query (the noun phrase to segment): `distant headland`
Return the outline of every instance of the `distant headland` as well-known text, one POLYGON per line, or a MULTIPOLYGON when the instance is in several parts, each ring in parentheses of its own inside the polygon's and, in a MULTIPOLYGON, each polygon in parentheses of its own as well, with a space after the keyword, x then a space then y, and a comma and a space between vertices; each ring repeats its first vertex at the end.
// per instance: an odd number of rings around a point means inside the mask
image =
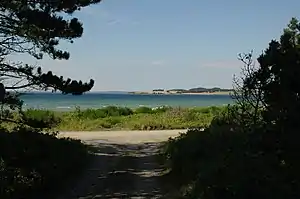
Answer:
POLYGON ((170 90, 164 89, 154 89, 150 91, 138 91, 128 92, 131 94, 170 94, 201 94, 206 95, 210 94, 215 95, 228 95, 234 90, 232 89, 227 89, 216 87, 211 88, 197 87, 198 88, 184 89, 168 89, 170 90))

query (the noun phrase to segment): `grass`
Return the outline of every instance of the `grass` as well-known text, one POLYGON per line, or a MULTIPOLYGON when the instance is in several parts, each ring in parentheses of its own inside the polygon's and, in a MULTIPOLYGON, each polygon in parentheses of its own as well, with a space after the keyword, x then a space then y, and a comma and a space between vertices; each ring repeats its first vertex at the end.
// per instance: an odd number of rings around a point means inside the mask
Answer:
POLYGON ((208 107, 184 108, 176 107, 178 108, 162 107, 154 109, 147 107, 140 107, 136 109, 131 109, 124 107, 109 106, 109 107, 98 109, 89 109, 81 110, 78 106, 74 111, 66 112, 61 112, 46 110, 40 110, 30 109, 25 112, 26 117, 32 119, 43 119, 43 121, 51 121, 54 130, 69 131, 85 131, 108 130, 153 130, 176 129, 182 129, 199 127, 203 127, 209 125, 215 115, 219 114, 225 107, 214 107, 216 106, 208 107))

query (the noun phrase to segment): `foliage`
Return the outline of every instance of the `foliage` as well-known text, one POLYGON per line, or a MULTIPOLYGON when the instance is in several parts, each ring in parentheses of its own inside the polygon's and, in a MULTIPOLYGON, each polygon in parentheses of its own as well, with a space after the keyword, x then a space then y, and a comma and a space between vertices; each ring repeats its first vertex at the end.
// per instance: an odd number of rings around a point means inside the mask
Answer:
MULTIPOLYGON (((90 111, 95 111, 97 113, 103 113, 101 109, 94 109, 82 110, 82 114, 80 116, 73 112, 67 112, 62 114, 56 113, 59 115, 64 115, 61 118, 61 123, 57 126, 56 130, 90 130, 113 129, 145 130, 152 130, 175 129, 182 129, 198 127, 203 127, 209 125, 214 115, 215 115, 223 109, 222 107, 215 108, 215 112, 206 112, 201 109, 205 110, 208 108, 197 108, 193 109, 181 108, 168 108, 168 110, 155 110, 149 113, 140 113, 134 109, 133 110, 129 109, 131 114, 127 115, 122 111, 118 114, 111 114, 107 115, 101 114, 97 114, 101 117, 95 117, 87 116, 92 112, 90 111)), ((119 108, 120 110, 124 109, 126 110, 129 108, 119 108)))
POLYGON ((1 77, 6 77, 14 81, 13 86, 6 86, 6 89, 17 89, 35 86, 39 88, 46 89, 50 87, 63 91, 65 93, 73 93, 78 94, 90 90, 93 85, 92 79, 90 83, 84 84, 80 81, 63 80, 63 78, 52 74, 52 72, 42 73, 41 67, 36 68, 26 64, 9 62, 5 57, 11 54, 28 54, 38 59, 42 59, 45 53, 54 59, 69 59, 69 53, 56 48, 61 40, 65 40, 73 42, 73 39, 81 37, 83 32, 82 24, 75 18, 67 20, 62 17, 64 13, 70 14, 79 9, 101 1, 99 0, 52 1, 11 1, 5 0, 0 3, 1 38, 0 43, 0 67, 1 77), (16 85, 15 82, 22 82, 22 85, 16 85))
POLYGON ((241 126, 240 120, 241 114, 238 106, 228 106, 224 111, 213 119, 209 127, 204 130, 196 129, 191 129, 185 134, 170 140, 165 146, 163 153, 168 167, 172 168, 171 175, 175 175, 178 182, 181 186, 181 194, 188 198, 240 198, 251 198, 248 192, 244 189, 243 184, 247 184, 248 188, 254 182, 245 180, 245 172, 250 175, 256 175, 249 171, 254 168, 263 171, 266 167, 260 167, 256 168, 252 165, 249 162, 254 152, 255 142, 254 138, 249 139, 250 131, 253 126, 246 131, 245 127, 241 126), (244 163, 249 163, 248 168, 245 167, 244 163), (242 196, 238 196, 238 194, 246 194, 242 196))
POLYGON ((140 113, 148 113, 149 114, 153 112, 152 108, 143 106, 138 108, 135 110, 135 113, 139 114, 140 113))
POLYGON ((61 118, 56 116, 54 113, 48 110, 39 110, 29 109, 23 114, 23 118, 29 126, 39 128, 51 128, 55 127, 61 122, 61 118))
POLYGON ((49 199, 51 195, 64 188, 66 181, 64 180, 68 179, 79 171, 84 166, 88 156, 85 146, 79 141, 65 138, 59 139, 51 135, 38 133, 29 129, 16 129, 12 132, 8 132, 2 129, 0 133, 0 177, 0 188, 1 186, 0 198, 6 199, 15 198, 22 198, 26 199, 33 198, 41 198, 41 192, 44 196, 49 195, 49 199))
POLYGON ((299 151, 298 136, 300 128, 298 120, 300 101, 299 95, 300 57, 300 23, 293 18, 281 37, 279 41, 271 41, 268 48, 258 58, 259 67, 254 67, 251 54, 240 55, 240 60, 245 64, 240 83, 236 85, 234 94, 236 105, 228 107, 223 113, 214 118, 209 127, 204 132, 194 130, 169 141, 165 148, 164 155, 175 176, 181 179, 182 193, 186 198, 200 198, 204 199, 225 198, 276 198, 300 198, 300 192, 299 151))
MULTIPOLYGON (((69 59, 69 53, 58 48, 59 42, 63 40, 73 42, 74 39, 81 37, 83 33, 83 29, 82 25, 77 18, 67 17, 66 14, 71 14, 78 10, 89 5, 100 2, 100 0, 51 1, 9 1, 5 0, 0 2, 0 77, 1 81, 0 85, 2 94, 1 98, 2 110, 6 113, 13 109, 21 112, 22 103, 18 98, 18 90, 30 88, 46 90, 51 88, 54 91, 60 90, 63 94, 81 94, 90 90, 94 84, 93 79, 88 83, 63 78, 53 74, 51 71, 44 73, 41 67, 32 66, 21 62, 15 62, 8 59, 11 55, 15 56, 21 54, 26 54, 32 56, 37 59, 42 59, 44 54, 48 55, 53 59, 69 59)), ((1 120, 30 125, 34 123, 31 121, 26 122, 26 118, 19 117, 17 121, 13 121, 1 114, 1 120)), ((39 123, 44 127, 45 123, 36 122, 35 127, 39 123)))
MULTIPOLYGON (((37 109, 29 109, 23 112, 24 115, 27 121, 47 121, 48 127, 54 130, 90 130, 113 129, 149 130, 168 129, 180 129, 202 127, 209 125, 213 117, 219 115, 224 109, 224 107, 202 107, 188 108, 164 107, 158 108, 140 107, 135 109, 131 109, 126 107, 116 107, 110 106, 99 109, 81 109, 78 107, 73 111, 65 112, 37 109)), ((17 117, 14 114, 12 118, 17 117)), ((14 126, 10 125, 10 128, 14 126)))
POLYGON ((53 59, 69 59, 69 53, 58 48, 60 41, 71 41, 82 36, 83 28, 78 19, 67 15, 90 5, 100 2, 100 0, 81 0, 41 1, 17 1, 1 0, 0 5, 0 103, 1 107, 0 116, 0 199, 21 198, 27 199, 40 198, 43 192, 43 198, 55 192, 85 163, 87 152, 83 144, 78 141, 66 139, 59 139, 50 134, 46 135, 38 132, 56 125, 61 121, 52 112, 46 111, 37 112, 33 110, 22 111, 23 102, 19 99, 20 89, 32 89, 45 90, 52 89, 53 92, 58 90, 65 94, 79 95, 90 90, 94 84, 94 80, 85 83, 58 76, 50 72, 43 72, 41 67, 31 65, 18 61, 10 61, 11 56, 20 58, 22 54, 28 55, 41 60, 44 54, 48 55, 53 59), (13 127, 11 133, 3 127, 13 127))
MULTIPOLYGON (((28 118, 33 118, 39 121, 50 121, 52 130, 92 130, 111 129, 148 130, 171 129, 182 129, 200 127, 208 126, 214 116, 219 114, 224 109, 223 107, 183 108, 163 108, 157 109, 147 108, 141 110, 140 108, 134 109, 123 107, 107 107, 100 109, 87 109, 83 110, 78 107, 73 111, 67 112, 61 112, 46 110, 31 109, 24 111, 24 115, 28 118), (153 110, 148 114, 148 110, 153 110)), ((14 125, 7 125, 11 129, 14 125)))
POLYGON ((181 194, 187 198, 270 198, 294 198, 299 194, 293 190, 297 187, 296 181, 298 174, 287 165, 285 161, 281 161, 272 148, 272 142, 269 146, 262 142, 264 129, 264 126, 259 126, 248 128, 248 131, 238 123, 239 112, 236 112, 231 110, 220 117, 216 117, 212 122, 209 128, 204 131, 197 129, 191 130, 187 133, 169 141, 165 148, 164 155, 169 167, 172 168, 172 173, 181 184, 181 194))
POLYGON ((72 117, 79 119, 95 119, 108 117, 115 116, 127 116, 133 114, 133 111, 130 109, 126 107, 119 107, 113 106, 109 106, 101 109, 91 109, 81 110, 80 107, 76 107, 75 111, 72 113, 72 117))

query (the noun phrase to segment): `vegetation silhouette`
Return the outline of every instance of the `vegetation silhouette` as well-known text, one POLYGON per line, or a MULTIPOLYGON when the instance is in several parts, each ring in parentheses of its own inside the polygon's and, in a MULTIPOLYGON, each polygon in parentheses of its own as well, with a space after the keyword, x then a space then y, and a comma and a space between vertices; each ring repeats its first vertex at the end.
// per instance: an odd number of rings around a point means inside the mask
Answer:
POLYGON ((171 139, 165 147, 163 155, 172 171, 170 175, 180 179, 181 195, 185 198, 200 198, 204 199, 227 198, 300 198, 300 192, 299 151, 300 147, 298 142, 300 126, 298 118, 300 111, 300 78, 300 22, 294 17, 278 41, 272 40, 267 49, 257 58, 258 66, 254 63, 252 53, 239 55, 239 59, 244 63, 241 78, 234 78, 235 90, 233 97, 237 103, 229 107, 221 114, 214 118, 210 126, 202 132, 196 128, 177 138, 171 139))
POLYGON ((56 133, 48 134, 41 133, 44 128, 52 127, 55 122, 50 117, 37 120, 25 114, 22 108, 23 103, 19 98, 19 90, 31 89, 59 91, 66 94, 80 95, 90 90, 94 84, 94 80, 85 83, 56 75, 51 72, 43 72, 42 67, 27 64, 20 61, 12 61, 9 57, 23 54, 31 56, 37 59, 42 59, 45 54, 54 59, 69 59, 70 53, 59 49, 59 41, 67 41, 73 43, 73 40, 82 36, 83 32, 82 24, 79 20, 68 15, 83 8, 100 2, 100 0, 79 0, 19 1, 1 0, 0 5, 0 99, 1 103, 0 118, 0 198, 6 199, 33 198, 53 198, 53 194, 57 193, 73 175, 81 170, 87 160, 88 152, 85 146, 79 141, 68 139, 59 139, 55 137, 56 133), (4 124, 8 122, 16 124, 15 128, 9 131, 4 124))

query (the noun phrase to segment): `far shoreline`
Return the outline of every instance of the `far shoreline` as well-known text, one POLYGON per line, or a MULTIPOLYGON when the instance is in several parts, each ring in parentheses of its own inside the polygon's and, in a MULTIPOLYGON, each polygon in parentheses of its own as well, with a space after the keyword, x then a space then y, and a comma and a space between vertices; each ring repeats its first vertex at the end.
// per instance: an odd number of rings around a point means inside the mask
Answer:
POLYGON ((146 92, 140 91, 142 92, 128 92, 128 94, 143 95, 230 95, 233 93, 231 92, 204 92, 192 93, 194 92, 178 93, 160 93, 146 92))

